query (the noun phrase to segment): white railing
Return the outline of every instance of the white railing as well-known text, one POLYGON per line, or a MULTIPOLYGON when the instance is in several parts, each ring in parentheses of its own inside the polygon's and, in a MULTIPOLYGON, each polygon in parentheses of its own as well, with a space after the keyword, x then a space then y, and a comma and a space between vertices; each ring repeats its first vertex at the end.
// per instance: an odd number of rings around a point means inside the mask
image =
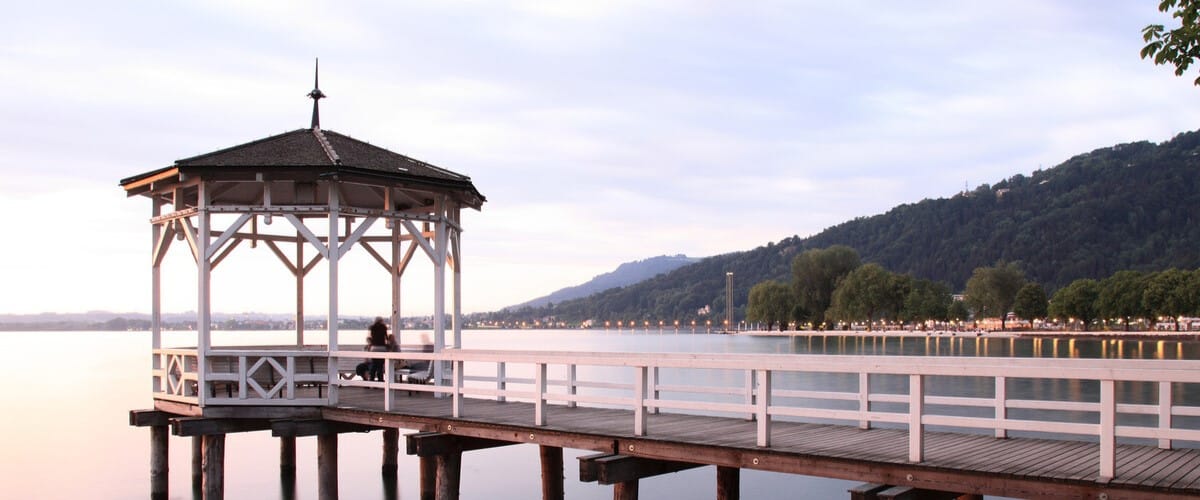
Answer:
POLYGON ((283 406, 323 406, 328 404, 326 389, 328 385, 328 359, 326 351, 312 348, 247 347, 243 348, 214 348, 205 357, 205 367, 203 378, 199 372, 199 357, 196 349, 160 349, 152 351, 158 359, 153 372, 154 398, 200 405, 283 406), (299 390, 306 387, 316 389, 305 392, 299 390))
MULTIPOLYGON (((737 354, 619 353, 581 353, 534 351, 450 350, 437 354, 382 353, 376 357, 437 360, 451 364, 449 385, 434 387, 360 382, 352 384, 431 391, 452 396, 452 417, 462 417, 463 397, 527 400, 534 403, 533 425, 546 425, 546 404, 555 403, 618 407, 632 409, 634 435, 648 435, 647 414, 667 410, 738 415, 757 421, 757 446, 771 446, 772 421, 795 419, 842 422, 866 428, 875 423, 905 426, 909 429, 909 460, 917 463, 924 459, 925 426, 984 431, 1001 438, 1011 431, 1086 436, 1099 442, 1101 479, 1112 478, 1115 473, 1115 446, 1117 438, 1155 439, 1160 447, 1171 448, 1174 441, 1200 442, 1200 430, 1174 426, 1175 417, 1199 417, 1200 406, 1175 404, 1175 384, 1200 384, 1200 361, 1012 358, 737 354), (1019 379, 1049 383, 1090 384, 1087 391, 1076 388, 1070 399, 1008 397, 1009 385, 1019 379), (944 382, 943 377, 968 377, 984 390, 964 395, 930 394, 928 387, 944 382), (803 389, 788 382, 817 375, 836 375, 853 381, 850 388, 803 389), (1117 402, 1117 383, 1146 383, 1156 403, 1117 402), (872 388, 873 377, 892 376, 887 388, 872 388), (1130 421, 1146 415, 1154 424, 1118 423, 1118 415, 1130 421), (669 376, 685 383, 664 384, 659 381, 669 376), (550 378, 551 367, 558 378, 550 378)), ((391 390, 384 392, 386 409, 392 408, 391 390)), ((364 353, 341 352, 333 354, 362 357, 364 353)))
POLYGON ((1012 431, 1082 436, 1099 442, 1101 480, 1114 477, 1116 439, 1155 439, 1159 447, 1171 448, 1176 440, 1200 444, 1200 430, 1178 426, 1176 417, 1200 417, 1200 403, 1179 404, 1174 401, 1197 388, 1178 384, 1200 384, 1200 360, 1143 360, 757 354, 570 352, 483 350, 447 350, 441 353, 338 351, 248 348, 215 350, 207 356, 204 382, 200 383, 195 349, 158 349, 154 375, 155 398, 197 403, 200 388, 205 389, 203 405, 277 405, 302 406, 330 404, 330 397, 320 389, 330 384, 328 363, 338 363, 338 372, 362 359, 428 361, 441 365, 446 379, 436 385, 400 382, 395 362, 386 362, 384 382, 334 379, 333 386, 380 388, 385 410, 392 410, 400 391, 432 393, 452 398, 451 417, 462 418, 464 397, 530 401, 534 407, 532 425, 546 425, 547 404, 606 406, 631 410, 634 435, 648 435, 647 415, 665 410, 738 416, 756 421, 758 446, 771 446, 772 423, 783 420, 834 421, 867 428, 875 424, 909 428, 909 461, 923 461, 926 426, 984 432, 1003 439, 1012 431), (1071 391, 1046 395, 1010 396, 1010 388, 1040 384, 1072 383, 1071 391), (1143 384, 1133 401, 1118 401, 1117 384, 1143 384), (971 380, 974 390, 943 394, 946 380, 971 380), (317 386, 317 396, 299 397, 297 387, 317 386), (824 386, 806 387, 805 380, 834 381, 824 386))

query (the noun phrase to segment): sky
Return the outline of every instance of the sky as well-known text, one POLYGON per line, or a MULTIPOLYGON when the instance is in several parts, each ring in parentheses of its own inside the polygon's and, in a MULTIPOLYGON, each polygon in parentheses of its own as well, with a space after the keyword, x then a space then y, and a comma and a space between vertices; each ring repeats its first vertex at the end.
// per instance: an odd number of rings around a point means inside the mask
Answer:
MULTIPOLYGON (((0 21, 0 212, 0 314, 91 311, 146 312, 150 310, 150 200, 125 196, 117 181, 190 157, 309 125, 314 58, 321 59, 321 126, 469 176, 488 202, 463 216, 463 311, 491 311, 586 281, 625 262, 661 255, 709 256, 750 249, 794 235, 807 236, 844 221, 1056 165, 1081 152, 1137 140, 1160 142, 1200 126, 1200 90, 1170 68, 1139 59, 1143 26, 1171 21, 1153 2, 1056 0, 988 2, 934 1, 625 1, 239 2, 17 2, 0 21)), ((295 305, 291 279, 265 248, 241 249, 214 272, 214 310, 229 312, 289 313, 295 305)), ((352 251, 341 272, 339 309, 344 316, 386 314, 389 294, 381 268, 352 251)), ((164 311, 195 310, 195 266, 180 245, 164 263, 164 311)), ((432 312, 431 270, 417 265, 405 281, 403 315, 432 312)), ((325 311, 319 276, 307 295, 309 314, 325 311)))

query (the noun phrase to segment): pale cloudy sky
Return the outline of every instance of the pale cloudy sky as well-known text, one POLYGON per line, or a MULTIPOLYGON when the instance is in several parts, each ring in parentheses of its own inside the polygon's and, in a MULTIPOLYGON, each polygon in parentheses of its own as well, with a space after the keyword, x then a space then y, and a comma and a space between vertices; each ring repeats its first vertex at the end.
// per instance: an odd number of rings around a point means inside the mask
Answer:
MULTIPOLYGON (((125 198, 117 180, 171 164, 175 160, 308 126, 313 58, 321 59, 322 126, 473 177, 488 200, 482 211, 466 213, 463 239, 465 311, 489 311, 585 281, 624 262, 664 254, 703 256, 744 250, 797 234, 805 236, 849 219, 1057 164, 1077 153, 1132 140, 1162 141, 1200 126, 1200 88, 1138 57, 1143 25, 1170 21, 1148 1, 719 1, 582 2, 18 2, 0 20, 0 195, 0 313, 149 310, 149 200, 125 198)), ((289 312, 294 301, 283 269, 261 248, 215 272, 216 309, 226 311, 289 312), (267 279, 244 278, 266 268, 267 279)), ((386 277, 342 283, 342 313, 370 315, 387 312, 386 277)), ((167 311, 193 310, 195 277, 189 257, 178 247, 168 261, 167 311)), ((405 287, 405 315, 430 313, 428 282, 417 269, 405 287)), ((323 301, 310 296, 311 313, 323 311, 323 301)))

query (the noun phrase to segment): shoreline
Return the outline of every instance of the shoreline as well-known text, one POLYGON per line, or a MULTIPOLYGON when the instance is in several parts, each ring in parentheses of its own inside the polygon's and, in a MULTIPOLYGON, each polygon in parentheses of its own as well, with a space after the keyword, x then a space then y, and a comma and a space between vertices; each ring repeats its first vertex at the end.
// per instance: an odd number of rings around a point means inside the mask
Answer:
POLYGON ((828 330, 822 331, 810 330, 769 331, 759 330, 728 332, 733 335, 760 336, 766 337, 827 336, 870 337, 993 338, 1055 338, 1109 340, 1158 340, 1181 341, 1200 341, 1200 331, 1094 331, 1063 331, 1045 330, 1023 331, 987 331, 979 330, 963 331, 941 330, 916 331, 904 330, 828 330))

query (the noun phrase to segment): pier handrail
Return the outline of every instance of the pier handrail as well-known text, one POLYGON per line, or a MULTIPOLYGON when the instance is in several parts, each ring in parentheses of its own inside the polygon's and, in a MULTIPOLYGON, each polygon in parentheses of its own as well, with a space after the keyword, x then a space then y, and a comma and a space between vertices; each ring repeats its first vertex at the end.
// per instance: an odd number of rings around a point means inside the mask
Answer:
POLYGON ((331 355, 363 358, 418 359, 451 364, 453 377, 444 385, 426 390, 451 395, 453 418, 461 417, 463 397, 521 398, 535 402, 534 425, 545 425, 546 402, 582 403, 618 406, 634 410, 634 435, 647 435, 646 414, 664 409, 741 414, 758 421, 757 445, 770 447, 772 419, 785 417, 849 421, 867 429, 872 423, 895 423, 909 426, 909 460, 920 463, 924 458, 924 426, 931 425, 992 431, 999 438, 1007 437, 1009 431, 1047 432, 1090 436, 1100 441, 1100 479, 1114 477, 1116 437, 1156 439, 1160 447, 1171 448, 1173 439, 1200 442, 1200 430, 1176 428, 1172 424, 1173 416, 1200 416, 1200 407, 1173 404, 1173 383, 1200 384, 1200 360, 1171 360, 984 357, 936 357, 912 356, 594 352, 478 350, 449 350, 439 353, 372 353, 337 351, 331 355), (1099 383, 1098 401, 1021 400, 1007 397, 1007 379, 1093 380, 1099 383), (672 385, 659 384, 659 371, 665 369, 735 370, 745 372, 744 387, 672 385), (772 387, 775 373, 858 374, 858 391, 823 390, 819 391, 772 387), (926 377, 990 377, 995 392, 986 396, 946 396, 926 394, 926 377), (1157 404, 1117 403, 1115 388, 1117 382, 1144 382, 1157 384, 1157 404), (1010 418, 1009 409, 1088 412, 1098 415, 1098 423, 1066 422, 1032 418, 1010 418), (615 383, 610 380, 578 380, 578 367, 623 367, 633 370, 633 383, 615 383), (871 375, 887 375, 908 377, 907 393, 871 392, 871 375), (702 401, 664 397, 665 392, 742 395, 740 402, 702 401), (994 409, 991 417, 949 415, 929 411, 929 405, 994 409), (814 407, 788 401, 799 399, 859 401, 855 410, 814 407), (1118 425, 1117 414, 1157 415, 1157 426, 1118 425), (533 367, 533 377, 506 377, 507 366, 526 365, 533 367), (466 374, 475 364, 496 365, 496 376, 466 374), (579 394, 578 388, 622 389, 625 395, 579 394), (552 380, 546 371, 548 366, 565 366, 567 377, 552 380), (872 403, 907 403, 905 410, 871 408, 872 403), (550 389, 564 387, 564 393, 550 389))

